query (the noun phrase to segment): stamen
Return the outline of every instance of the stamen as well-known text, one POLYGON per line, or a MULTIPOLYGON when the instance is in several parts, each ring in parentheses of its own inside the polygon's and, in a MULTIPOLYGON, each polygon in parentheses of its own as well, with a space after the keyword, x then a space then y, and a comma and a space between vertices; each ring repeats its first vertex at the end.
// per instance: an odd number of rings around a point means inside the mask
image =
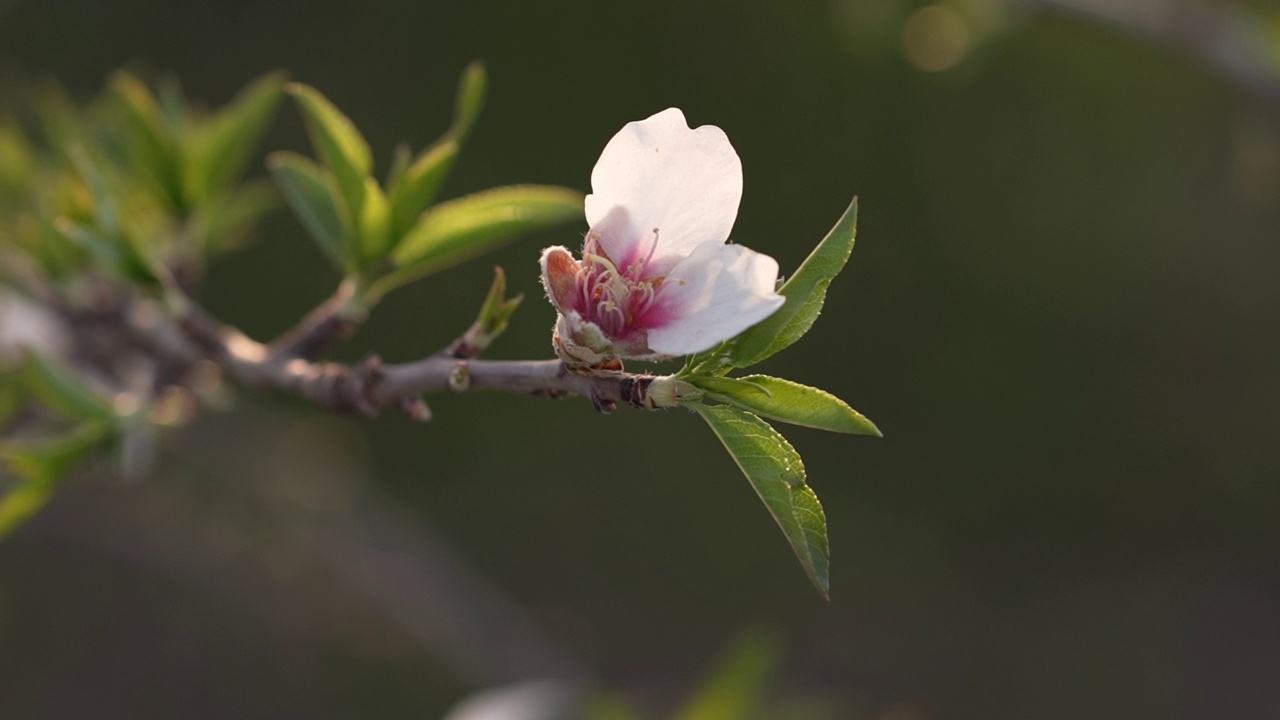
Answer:
POLYGON ((638 281, 643 275, 644 270, 652 259, 656 250, 659 238, 659 228, 654 227, 652 231, 654 235, 654 239, 646 257, 642 260, 632 265, 631 270, 632 279, 638 281))

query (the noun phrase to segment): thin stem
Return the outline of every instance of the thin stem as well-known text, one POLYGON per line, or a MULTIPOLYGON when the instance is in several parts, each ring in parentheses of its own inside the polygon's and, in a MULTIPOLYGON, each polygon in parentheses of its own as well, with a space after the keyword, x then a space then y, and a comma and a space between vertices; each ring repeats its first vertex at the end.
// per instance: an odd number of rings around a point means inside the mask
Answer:
POLYGON ((363 315, 363 311, 354 306, 358 298, 358 283, 350 277, 343 280, 333 295, 303 318, 301 322, 271 343, 269 351, 273 356, 314 360, 324 356, 335 344, 352 333, 363 315))

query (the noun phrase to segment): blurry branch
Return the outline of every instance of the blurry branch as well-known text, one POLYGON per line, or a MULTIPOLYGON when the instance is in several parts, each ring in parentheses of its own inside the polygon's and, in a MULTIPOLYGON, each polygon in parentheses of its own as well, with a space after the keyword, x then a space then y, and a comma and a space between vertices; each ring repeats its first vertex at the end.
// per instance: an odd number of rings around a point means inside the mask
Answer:
POLYGON ((322 357, 338 342, 350 335, 361 318, 359 313, 353 308, 353 301, 356 297, 356 283, 350 279, 344 279, 332 296, 305 316, 301 322, 271 343, 270 350, 273 355, 281 357, 294 357, 312 360, 322 357))
POLYGON ((1108 25, 1127 33, 1155 42, 1190 58, 1225 78, 1244 92, 1275 105, 1280 105, 1280 67, 1276 66, 1274 44, 1265 25, 1265 18, 1249 16, 1244 8, 1227 3, 1214 3, 1197 0, 1031 0, 1030 6, 1108 25))

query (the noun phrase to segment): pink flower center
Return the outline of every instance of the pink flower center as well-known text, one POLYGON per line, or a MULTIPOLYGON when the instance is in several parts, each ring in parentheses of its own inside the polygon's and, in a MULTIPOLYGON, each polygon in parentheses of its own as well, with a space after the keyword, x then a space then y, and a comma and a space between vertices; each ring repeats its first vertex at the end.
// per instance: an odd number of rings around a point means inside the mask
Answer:
POLYGON ((585 319, 597 325, 608 338, 619 339, 637 330, 646 329, 645 317, 653 306, 657 292, 663 281, 663 276, 645 276, 658 242, 658 229, 654 227, 652 244, 644 258, 637 255, 624 269, 619 269, 601 246, 598 234, 589 233, 583 251, 583 262, 576 279, 580 293, 585 319))

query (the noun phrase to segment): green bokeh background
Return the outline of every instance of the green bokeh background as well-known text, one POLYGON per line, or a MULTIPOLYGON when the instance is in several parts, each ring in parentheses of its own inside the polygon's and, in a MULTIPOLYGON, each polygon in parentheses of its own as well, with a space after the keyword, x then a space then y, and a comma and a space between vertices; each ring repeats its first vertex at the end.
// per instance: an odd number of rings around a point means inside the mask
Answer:
MULTIPOLYGON (((1280 457, 1273 438, 1280 425, 1280 120, 1274 107, 1177 49, 1067 14, 1010 12, 956 69, 926 74, 901 57, 897 19, 911 4, 844 2, 220 2, 12 0, 0 4, 0 71, 10 78, 54 76, 85 98, 119 65, 179 77, 190 96, 220 104, 252 77, 277 67, 321 89, 360 126, 384 170, 397 141, 422 147, 447 126, 457 74, 469 60, 484 59, 492 79, 488 105, 446 190, 449 196, 516 181, 587 187, 597 153, 620 125, 671 106, 726 131, 743 159, 746 187, 734 238, 794 269, 856 193, 862 208, 858 245, 810 336, 760 369, 833 391, 880 424, 883 441, 786 428, 827 511, 832 549, 832 602, 818 598, 759 502, 700 420, 687 412, 594 414, 587 402, 481 395, 434 398, 435 422, 326 420, 286 398, 251 399, 171 440, 180 453, 141 484, 79 481, 44 516, 0 547, 0 717, 434 717, 481 682, 385 627, 364 605, 308 612, 312 578, 257 545, 276 520, 238 515, 244 477, 321 474, 342 463, 368 478, 402 523, 450 546, 594 677, 655 714, 672 705, 744 625, 771 627, 785 644, 775 692, 840 718, 1224 718, 1280 715, 1280 457), (216 507, 239 524, 219 535, 236 548, 220 573, 178 572, 184 562, 148 562, 176 535, 161 501, 187 487, 186 507, 216 507), (138 506, 151 507, 156 532, 137 530, 138 506), (277 432, 305 448, 283 462, 277 432)), ((491 357, 548 357, 552 309, 539 298, 535 260, 543 244, 576 244, 585 227, 565 227, 393 294, 339 356, 408 360, 440 348, 468 324, 497 262, 529 299, 491 357)), ((205 295, 209 308, 255 337, 270 338, 330 292, 337 279, 284 211, 265 224, 256 245, 213 266, 205 295)), ((307 150, 301 120, 285 106, 268 147, 307 150)))

